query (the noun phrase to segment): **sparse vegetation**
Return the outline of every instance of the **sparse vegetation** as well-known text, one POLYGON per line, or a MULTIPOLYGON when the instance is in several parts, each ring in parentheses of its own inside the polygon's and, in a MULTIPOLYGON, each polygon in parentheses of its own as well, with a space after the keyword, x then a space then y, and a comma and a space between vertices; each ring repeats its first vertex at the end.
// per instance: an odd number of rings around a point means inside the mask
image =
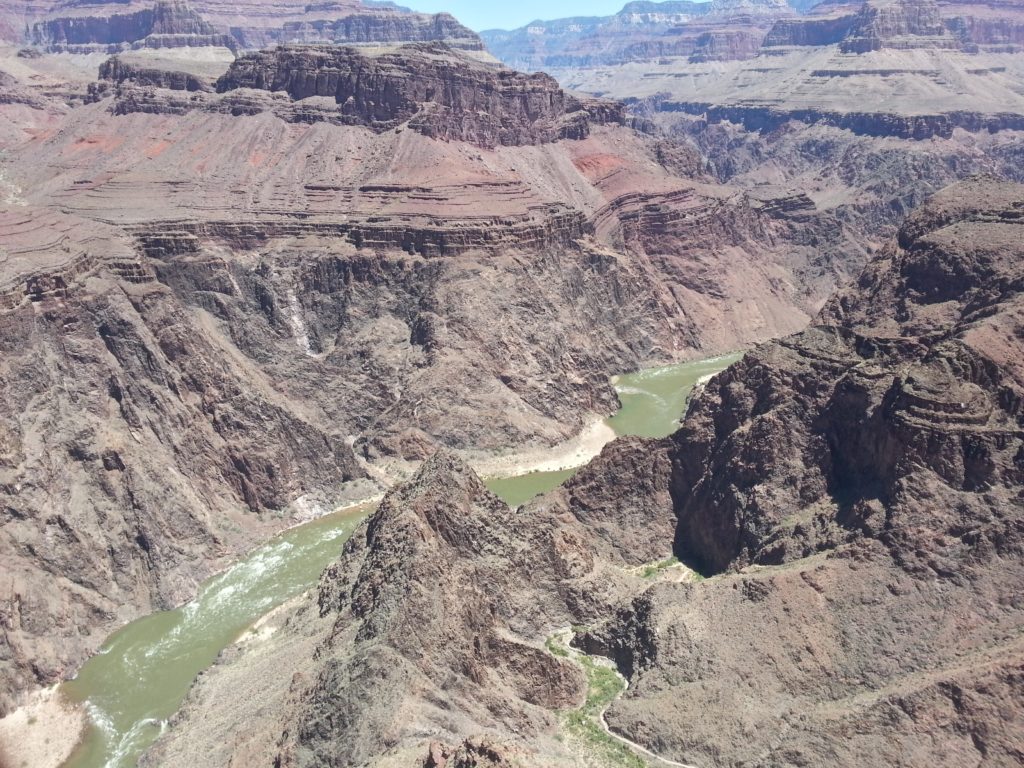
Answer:
POLYGON ((677 557, 673 556, 664 560, 646 566, 642 572, 643 578, 648 579, 652 578, 668 568, 681 564, 677 557))
MULTIPOLYGON (((600 764, 622 768, 646 768, 646 763, 625 745, 608 734, 602 726, 601 717, 605 709, 618 697, 625 687, 625 683, 613 668, 599 664, 585 654, 573 655, 585 672, 588 686, 586 699, 582 707, 564 713, 564 731, 581 740, 600 757, 600 764)), ((570 652, 556 636, 548 639, 545 645, 552 654, 561 657, 570 657, 570 652)))
POLYGON ((547 639, 545 646, 546 648, 552 655, 564 658, 568 658, 570 654, 567 649, 558 642, 557 638, 553 636, 547 639))

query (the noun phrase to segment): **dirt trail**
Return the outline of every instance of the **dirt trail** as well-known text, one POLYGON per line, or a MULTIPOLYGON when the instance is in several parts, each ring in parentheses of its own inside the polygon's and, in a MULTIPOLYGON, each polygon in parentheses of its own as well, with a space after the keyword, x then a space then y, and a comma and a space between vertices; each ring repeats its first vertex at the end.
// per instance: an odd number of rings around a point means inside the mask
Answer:
MULTIPOLYGON (((680 768, 698 768, 693 765, 675 761, 661 756, 612 730, 607 723, 606 718, 607 710, 629 689, 629 680, 619 673, 611 660, 601 657, 588 656, 593 662, 611 669, 623 683, 623 690, 599 712, 598 721, 603 731, 612 738, 642 756, 655 761, 660 764, 680 768)), ((575 632, 570 628, 563 628, 553 635, 555 641, 561 643, 568 653, 570 658, 578 663, 580 658, 585 655, 571 645, 575 632)))

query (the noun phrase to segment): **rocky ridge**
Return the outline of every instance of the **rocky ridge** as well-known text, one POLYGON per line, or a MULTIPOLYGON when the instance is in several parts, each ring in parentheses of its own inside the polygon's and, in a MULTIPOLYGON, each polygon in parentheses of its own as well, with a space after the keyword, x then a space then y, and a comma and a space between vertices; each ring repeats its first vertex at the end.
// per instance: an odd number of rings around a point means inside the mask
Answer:
MULTIPOLYGON (((1020 750, 1020 699, 1021 607, 1016 594, 1022 577, 1022 468, 1019 243, 1024 187, 980 181, 950 187, 909 220, 895 244, 871 264, 859 281, 832 300, 810 330, 756 350, 716 380, 694 401, 682 430, 664 444, 673 465, 671 488, 678 519, 676 551, 713 578, 696 587, 662 586, 649 591, 585 642, 615 658, 634 684, 607 717, 612 728, 675 760, 712 765, 741 760, 856 765, 877 758, 906 765, 1011 765, 1020 750)), ((629 486, 629 476, 608 465, 615 487, 629 486)))
POLYGON ((112 95, 115 115, 139 113, 182 115, 194 111, 250 116, 268 112, 290 123, 329 122, 338 125, 363 125, 382 133, 404 125, 427 136, 446 141, 466 141, 485 147, 549 143, 560 139, 586 139, 594 125, 626 125, 627 119, 621 103, 565 93, 552 78, 542 74, 528 75, 478 61, 441 43, 404 45, 389 53, 371 53, 350 47, 320 46, 281 47, 238 57, 215 83, 185 72, 161 70, 126 63, 115 57, 100 67, 100 81, 89 88, 90 102, 112 95))
MULTIPOLYGON (((566 87, 606 96, 645 101, 655 110, 681 111, 713 121, 732 121, 761 132, 775 131, 789 121, 811 125, 833 125, 863 135, 926 139, 936 136, 949 137, 957 127, 970 132, 1018 130, 1024 109, 1018 93, 1024 66, 1011 41, 1018 38, 1023 9, 1017 4, 983 3, 969 6, 939 3, 934 0, 878 0, 859 5, 822 3, 805 16, 777 18, 742 56, 722 56, 723 64, 706 66, 699 54, 663 51, 650 58, 639 47, 616 61, 551 62, 550 72, 566 87)), ((595 47, 619 45, 613 33, 602 33, 589 38, 595 47)), ((496 47, 499 56, 511 60, 515 55, 496 47)))
POLYGON ((556 738, 549 711, 578 702, 579 683, 561 657, 524 644, 569 621, 591 625, 577 640, 585 650, 610 657, 631 683, 605 716, 610 728, 669 761, 710 766, 738 763, 862 765, 874 759, 908 766, 1011 765, 1020 755, 1024 554, 1021 330, 1020 229, 1024 220, 1024 187, 978 179, 947 189, 914 215, 856 283, 838 293, 806 332, 757 348, 695 395, 681 431, 666 440, 616 442, 567 486, 512 513, 488 495, 468 471, 443 453, 432 458, 410 484, 394 492, 323 578, 317 595, 279 621, 278 636, 260 651, 233 651, 201 680, 178 720, 150 758, 155 765, 187 765, 200 750, 214 748, 221 763, 270 748, 263 724, 280 723, 280 764, 440 765, 459 749, 497 764, 576 765, 587 759, 556 738), (675 552, 709 576, 701 582, 638 581, 634 564, 657 553, 666 536, 673 538, 675 552), (272 673, 272 706, 223 712, 223 701, 255 666, 272 673), (238 721, 261 723, 241 744, 224 745, 217 734, 238 721))
POLYGON ((221 33, 183 0, 158 0, 152 6, 133 11, 129 9, 107 16, 75 16, 50 19, 32 26, 31 43, 55 52, 87 52, 98 49, 112 52, 126 48, 160 48, 221 46, 233 49, 237 46, 232 36, 221 33))
MULTIPOLYGON (((340 110, 336 98, 238 87, 216 95, 210 76, 143 65, 148 59, 127 53, 107 63, 88 104, 0 103, 0 115, 18 141, 2 164, 3 240, 12 244, 0 274, 4 329, 12 338, 7 395, 12 431, 7 484, 17 519, 2 528, 16 577, 5 583, 4 707, 22 690, 65 677, 114 627, 140 614, 188 598, 200 578, 272 530, 378 488, 360 475, 399 479, 443 445, 476 459, 523 446, 545 448, 561 443, 616 408, 606 372, 711 353, 800 328, 859 254, 840 229, 813 211, 748 198, 705 177, 689 150, 611 121, 589 125, 586 137, 553 140, 536 125, 512 121, 540 104, 568 110, 588 102, 493 66, 471 71, 496 88, 473 104, 508 110, 500 130, 545 141, 517 146, 437 140, 406 123, 386 129, 321 120, 292 120, 267 110, 119 110, 131 93, 160 104, 237 98, 292 109, 340 110), (81 456, 54 472, 47 456, 81 456), (48 589, 66 569, 67 590, 48 589), (69 558, 81 548, 110 554, 69 558), (807 236, 826 242, 825 258, 807 236)), ((4 92, 51 70, 46 56, 21 59, 4 92)), ((463 53, 416 48, 408 57, 455 59, 463 53)))
POLYGON ((616 65, 634 61, 655 60, 662 57, 685 57, 694 62, 745 59, 755 55, 774 20, 794 15, 793 10, 782 0, 747 2, 716 0, 705 3, 676 2, 628 4, 617 14, 609 17, 573 18, 535 23, 517 30, 490 30, 480 34, 489 51, 509 65, 530 71, 616 65))
POLYGON ((578 757, 554 738, 558 728, 556 711, 580 705, 586 691, 585 679, 577 665, 544 649, 544 638, 569 623, 592 620, 643 579, 631 570, 639 554, 617 537, 621 532, 644 551, 664 551, 658 540, 672 520, 664 495, 641 515, 622 510, 616 518, 588 505, 585 495, 568 494, 546 504, 511 510, 489 492, 467 466, 443 452, 428 460, 412 480, 391 492, 365 526, 348 543, 337 564, 325 571, 318 590, 284 618, 270 646, 208 672, 169 737, 147 756, 147 764, 179 766, 207 747, 211 733, 239 715, 259 721, 247 737, 215 748, 217 761, 229 762, 274 745, 280 765, 377 764, 386 751, 395 765, 532 765, 554 757, 571 766, 578 757), (277 671, 262 682, 275 707, 225 713, 217 706, 226 691, 221 677, 256 659, 277 671), (281 659, 313 643, 316 649, 297 668, 281 659))

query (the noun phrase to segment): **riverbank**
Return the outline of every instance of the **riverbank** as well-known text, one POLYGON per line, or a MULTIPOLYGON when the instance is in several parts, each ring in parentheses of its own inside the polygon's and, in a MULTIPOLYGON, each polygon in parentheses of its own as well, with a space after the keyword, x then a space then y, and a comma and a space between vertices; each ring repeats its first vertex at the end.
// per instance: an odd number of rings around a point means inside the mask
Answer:
POLYGON ((86 730, 87 718, 83 708, 68 701, 56 686, 30 693, 26 703, 0 721, 0 768, 59 768, 73 753, 83 738, 86 730))
POLYGON ((593 416, 581 432, 568 440, 551 447, 527 448, 506 456, 481 456, 469 454, 463 457, 478 475, 487 478, 508 478, 540 472, 554 472, 582 467, 598 455, 605 446, 618 436, 604 417, 593 416))
MULTIPOLYGON (((130 768, 157 738, 180 707, 197 675, 211 666, 223 650, 232 646, 254 652, 277 643, 276 608, 315 585, 324 569, 336 559, 345 540, 370 509, 355 510, 380 498, 379 493, 415 470, 416 462, 375 463, 371 481, 351 496, 369 496, 308 523, 302 520, 318 512, 315 498, 299 502, 286 530, 206 582, 193 601, 173 611, 155 613, 120 629, 63 689, 72 700, 86 702, 94 725, 86 728, 85 737, 68 764, 68 768, 130 768)), ((463 452, 463 457, 512 507, 552 488, 597 456, 607 444, 622 435, 672 431, 682 414, 691 386, 729 364, 722 357, 624 375, 616 381, 623 412, 615 422, 591 412, 579 434, 554 446, 513 450, 501 453, 463 452), (491 483, 505 483, 500 490, 491 483)), ((0 768, 21 768, 17 764, 0 768)))

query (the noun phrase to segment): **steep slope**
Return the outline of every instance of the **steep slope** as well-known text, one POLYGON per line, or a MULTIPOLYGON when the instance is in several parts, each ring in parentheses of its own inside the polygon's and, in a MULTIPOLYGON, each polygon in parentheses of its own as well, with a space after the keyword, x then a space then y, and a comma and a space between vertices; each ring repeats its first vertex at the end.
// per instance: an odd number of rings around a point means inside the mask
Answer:
POLYGON ((624 516, 624 527, 577 502, 573 514, 562 501, 513 511, 488 492, 469 467, 443 452, 428 460, 412 480, 390 493, 362 531, 352 538, 338 562, 325 572, 318 591, 290 610, 267 645, 233 650, 232 659, 207 673, 167 738, 146 759, 151 765, 227 764, 273 753, 279 765, 376 765, 385 752, 391 765, 481 764, 452 757, 459 745, 489 765, 546 764, 580 765, 570 746, 557 741, 557 710, 579 705, 585 694, 585 681, 577 665, 544 649, 544 639, 559 628, 600 615, 616 597, 631 592, 642 579, 628 568, 637 562, 631 549, 616 538, 620 531, 646 548, 665 546, 657 541, 671 521, 670 504, 655 505, 647 515, 624 516), (250 723, 247 733, 227 743, 219 735, 242 719, 250 723), (259 674, 261 696, 239 697, 236 692, 251 687, 259 674), (610 524, 602 536, 600 523, 610 524))
MULTIPOLYGON (((715 577, 693 587, 660 586, 589 639, 634 677, 629 692, 608 714, 610 726, 671 758, 708 766, 745 762, 852 765, 875 761, 909 766, 1012 765, 1021 755, 1022 614, 1019 594, 1024 572, 1024 489, 1022 421, 1020 233, 1024 188, 981 181, 950 187, 906 223, 896 244, 870 265, 858 282, 831 301, 811 330, 756 350, 712 382, 692 406, 684 428, 665 445, 673 461, 672 491, 678 516, 676 550, 715 577)), ((629 487, 629 478, 607 465, 616 487, 629 487)))
POLYGON ((74 106, 34 89, 34 72, 52 83, 66 54, 25 59, 1 85, 0 126, 17 144, 3 157, 0 232, 9 254, 0 281, 5 299, 0 325, 12 341, 5 414, 12 427, 6 481, 18 521, 1 529, 19 575, 5 584, 7 633, 1 687, 6 695, 63 677, 121 621, 187 597, 199 579, 268 531, 374 489, 345 483, 367 472, 383 484, 407 475, 440 445, 478 461, 525 447, 553 447, 615 410, 609 373, 723 351, 801 328, 860 255, 833 220, 788 201, 754 201, 703 176, 690 154, 630 128, 619 104, 564 93, 549 77, 516 73, 435 43, 388 51, 292 46, 239 57, 222 78, 143 65, 126 56, 106 62, 85 103, 74 106), (58 572, 70 580, 76 606, 49 589, 58 572), (50 472, 51 456, 80 457, 50 472), (108 556, 71 556, 78 546, 108 556), (129 493, 114 480, 137 478, 129 493))
POLYGON ((344 498, 346 482, 365 476, 341 435, 314 425, 307 410, 281 397, 250 364, 227 353, 218 334, 197 334, 197 319, 139 256, 128 239, 111 227, 30 207, 14 207, 0 215, 4 266, 0 400, 5 415, 0 435, 2 595, 3 660, 0 664, 0 703, 7 708, 12 693, 66 676, 116 626, 142 612, 172 607, 188 597, 203 578, 283 524, 281 513, 327 508, 344 498))
POLYGON ((588 758, 555 734, 552 711, 578 704, 582 682, 558 653, 543 654, 539 641, 566 622, 591 625, 576 638, 586 651, 611 657, 631 684, 606 713, 609 728, 666 760, 695 765, 796 765, 1007 766, 1020 761, 1023 728, 1024 436, 1021 427, 1021 239, 1024 187, 979 180, 950 187, 907 221, 900 237, 801 334, 757 348, 695 396, 681 431, 666 440, 616 442, 566 487, 513 513, 489 496, 468 470, 443 453, 431 459, 409 485, 395 491, 322 579, 318 593, 276 619, 277 634, 262 647, 234 649, 200 681, 185 709, 150 758, 152 765, 186 766, 211 753, 218 765, 276 751, 281 765, 438 766, 464 741, 463 750, 497 765, 584 765, 588 758), (671 537, 677 554, 705 570, 704 581, 646 580, 635 564, 662 556, 671 537), (258 725, 232 744, 219 737, 240 722, 258 725), (243 695, 257 681, 270 698, 243 695))

